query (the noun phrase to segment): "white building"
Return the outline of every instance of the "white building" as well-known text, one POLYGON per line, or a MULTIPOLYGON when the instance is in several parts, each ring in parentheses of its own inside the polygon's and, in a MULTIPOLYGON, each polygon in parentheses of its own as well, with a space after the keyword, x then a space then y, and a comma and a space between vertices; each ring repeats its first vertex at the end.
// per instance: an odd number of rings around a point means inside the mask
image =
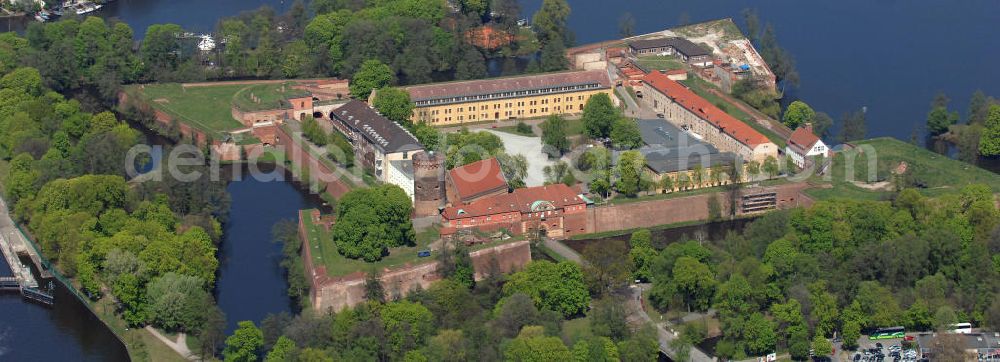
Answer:
POLYGON ((807 124, 796 129, 792 134, 788 140, 785 152, 799 168, 804 168, 811 159, 816 156, 828 157, 829 153, 829 149, 822 140, 813 133, 811 125, 807 124))

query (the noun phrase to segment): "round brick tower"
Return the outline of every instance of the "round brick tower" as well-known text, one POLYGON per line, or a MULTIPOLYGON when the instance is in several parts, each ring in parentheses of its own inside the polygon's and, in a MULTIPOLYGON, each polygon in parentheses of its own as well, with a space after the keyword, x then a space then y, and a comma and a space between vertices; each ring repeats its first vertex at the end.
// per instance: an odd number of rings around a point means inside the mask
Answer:
POLYGON ((439 212, 439 208, 443 206, 445 201, 445 173, 444 156, 433 151, 415 153, 412 157, 414 177, 414 208, 416 216, 424 216, 437 215, 439 212))

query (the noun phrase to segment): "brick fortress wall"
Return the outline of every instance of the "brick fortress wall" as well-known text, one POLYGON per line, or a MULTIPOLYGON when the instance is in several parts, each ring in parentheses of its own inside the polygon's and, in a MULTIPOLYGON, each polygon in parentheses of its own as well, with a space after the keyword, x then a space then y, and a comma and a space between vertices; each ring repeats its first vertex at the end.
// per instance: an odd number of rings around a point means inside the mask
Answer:
MULTIPOLYGON (((293 140, 282 127, 275 128, 276 146, 281 148, 285 151, 285 155, 290 162, 300 169, 307 169, 310 177, 315 178, 318 174, 331 175, 334 173, 325 164, 313 158, 312 154, 303 149, 301 145, 293 140)), ((350 190, 349 186, 338 178, 331 181, 323 182, 323 189, 331 195, 338 198, 345 194, 350 190)))
MULTIPOLYGON (((311 218, 313 222, 328 228, 332 225, 333 221, 321 218, 318 211, 308 212, 304 210, 299 213, 299 236, 303 243, 304 272, 311 285, 310 294, 311 304, 316 311, 323 312, 330 310, 337 311, 359 304, 365 300, 365 272, 358 271, 344 276, 334 277, 327 276, 325 267, 312 264, 311 246, 305 231, 305 219, 311 218)), ((481 280, 492 273, 509 273, 522 269, 531 259, 529 241, 518 241, 469 252, 474 269, 475 280, 481 280)), ((440 280, 437 260, 424 263, 383 270, 380 280, 383 285, 387 300, 403 297, 418 286, 423 289, 427 288, 435 281, 440 280)))

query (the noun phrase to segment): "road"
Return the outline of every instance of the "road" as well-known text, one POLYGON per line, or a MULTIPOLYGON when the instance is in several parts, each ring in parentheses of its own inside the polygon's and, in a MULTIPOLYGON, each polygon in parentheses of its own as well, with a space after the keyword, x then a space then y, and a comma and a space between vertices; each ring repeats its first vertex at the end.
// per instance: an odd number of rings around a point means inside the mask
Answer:
MULTIPOLYGON (((656 326, 661 351, 676 359, 676 354, 670 344, 679 337, 667 328, 671 326, 667 321, 653 321, 645 311, 641 304, 642 292, 649 289, 651 285, 647 283, 643 284, 632 285, 628 288, 631 294, 629 302, 630 317, 637 317, 656 326)), ((711 362, 715 360, 695 346, 692 346, 689 352, 691 362, 711 362)))
MULTIPOLYGON (((672 358, 676 359, 676 354, 670 344, 679 337, 670 330, 671 325, 666 321, 653 321, 646 312, 641 303, 641 295, 644 290, 648 290, 652 285, 647 283, 645 284, 636 284, 629 287, 628 309, 630 314, 627 317, 629 321, 638 321, 647 322, 655 326, 657 331, 660 350, 672 358)), ((578 264, 582 262, 580 255, 564 244, 558 241, 546 238, 544 241, 546 247, 554 251, 563 257, 578 264)), ((692 346, 689 353, 691 362, 711 362, 715 360, 696 347, 692 346)))

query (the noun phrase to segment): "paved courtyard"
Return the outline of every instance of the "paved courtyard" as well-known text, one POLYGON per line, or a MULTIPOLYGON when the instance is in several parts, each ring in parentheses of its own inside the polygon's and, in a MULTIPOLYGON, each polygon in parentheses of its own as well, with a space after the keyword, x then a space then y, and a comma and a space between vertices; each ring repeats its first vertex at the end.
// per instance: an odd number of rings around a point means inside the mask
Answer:
POLYGON ((527 174, 524 181, 527 186, 539 186, 544 184, 545 180, 543 169, 545 166, 554 164, 542 151, 543 145, 541 141, 541 137, 533 137, 521 136, 503 132, 487 129, 486 131, 498 136, 503 141, 506 152, 512 155, 521 154, 526 157, 528 164, 527 174))

